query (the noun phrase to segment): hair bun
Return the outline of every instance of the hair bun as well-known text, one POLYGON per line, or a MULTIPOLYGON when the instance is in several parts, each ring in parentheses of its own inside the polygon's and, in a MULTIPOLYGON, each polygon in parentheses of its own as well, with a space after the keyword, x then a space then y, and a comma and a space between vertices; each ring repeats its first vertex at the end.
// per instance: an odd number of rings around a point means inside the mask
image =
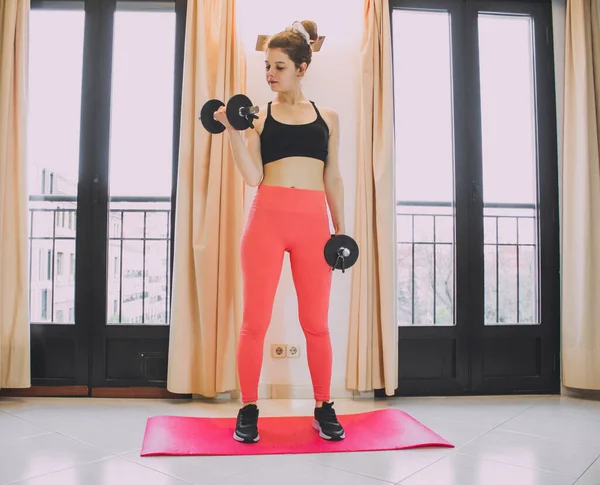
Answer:
POLYGON ((308 20, 302 21, 295 21, 289 26, 285 30, 299 33, 303 36, 308 44, 310 44, 318 39, 317 30, 317 26, 315 22, 308 20))
POLYGON ((286 27, 286 29, 285 30, 296 34, 300 34, 304 39, 306 43, 310 45, 310 35, 306 30, 304 26, 301 22, 295 21, 290 26, 286 27))
POLYGON ((302 24, 309 35, 311 41, 316 41, 318 38, 318 30, 317 25, 314 21, 308 20, 305 20, 301 21, 301 25, 302 24))

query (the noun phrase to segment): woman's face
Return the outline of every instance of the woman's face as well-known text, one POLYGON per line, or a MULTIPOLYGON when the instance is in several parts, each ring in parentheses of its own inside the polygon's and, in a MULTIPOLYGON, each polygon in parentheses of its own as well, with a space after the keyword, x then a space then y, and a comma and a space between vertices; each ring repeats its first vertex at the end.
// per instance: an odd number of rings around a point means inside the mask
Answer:
POLYGON ((280 49, 269 49, 266 51, 265 64, 266 81, 274 92, 284 92, 296 90, 298 85, 302 78, 306 69, 306 63, 302 64, 300 69, 298 69, 288 55, 280 49))

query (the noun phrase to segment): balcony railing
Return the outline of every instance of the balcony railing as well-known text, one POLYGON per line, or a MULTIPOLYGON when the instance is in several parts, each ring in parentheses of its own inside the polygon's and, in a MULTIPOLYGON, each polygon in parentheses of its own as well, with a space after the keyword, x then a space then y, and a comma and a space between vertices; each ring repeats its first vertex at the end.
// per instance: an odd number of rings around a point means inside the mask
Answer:
MULTIPOLYGON (((108 222, 107 285, 107 319, 109 324, 168 324, 169 320, 171 219, 170 197, 128 197, 111 197, 108 222)), ((74 323, 75 285, 76 196, 60 195, 30 196, 29 286, 30 290, 30 314, 32 323, 74 323)))
MULTIPOLYGON (((170 198, 111 197, 110 207, 107 267, 107 319, 109 324, 168 324, 170 285, 170 198)), ((398 316, 400 325, 454 325, 455 294, 454 227, 453 207, 449 202, 397 202, 398 278, 398 316)), ((484 208, 485 324, 524 324, 537 323, 537 266, 536 207, 532 204, 486 204, 484 208)), ((76 196, 43 195, 30 197, 30 301, 31 321, 37 323, 74 323, 76 196)))
MULTIPOLYGON (((398 201, 397 206, 398 277, 398 320, 400 325, 454 325, 455 294, 454 247, 454 217, 452 204, 448 202, 426 202, 398 201)), ((526 324, 537 323, 537 254, 536 207, 532 204, 484 204, 485 321, 486 325, 501 324, 526 324)))

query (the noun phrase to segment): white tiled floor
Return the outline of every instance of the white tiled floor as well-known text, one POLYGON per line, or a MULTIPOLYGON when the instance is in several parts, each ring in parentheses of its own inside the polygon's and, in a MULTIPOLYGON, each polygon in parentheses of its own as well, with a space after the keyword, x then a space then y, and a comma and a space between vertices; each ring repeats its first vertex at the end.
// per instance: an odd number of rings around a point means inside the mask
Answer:
MULTIPOLYGON (((335 406, 339 414, 363 411, 390 406, 399 407, 454 444, 454 449, 425 449, 388 452, 227 457, 139 457, 147 417, 155 415, 235 416, 239 405, 233 402, 98 399, 0 398, 0 484, 37 485, 170 485, 197 484, 240 485, 380 485, 391 484, 416 485, 600 485, 600 403, 556 396, 392 399, 387 401, 357 400, 337 400, 335 406)), ((311 415, 313 402, 300 400, 261 401, 261 415, 311 415)))

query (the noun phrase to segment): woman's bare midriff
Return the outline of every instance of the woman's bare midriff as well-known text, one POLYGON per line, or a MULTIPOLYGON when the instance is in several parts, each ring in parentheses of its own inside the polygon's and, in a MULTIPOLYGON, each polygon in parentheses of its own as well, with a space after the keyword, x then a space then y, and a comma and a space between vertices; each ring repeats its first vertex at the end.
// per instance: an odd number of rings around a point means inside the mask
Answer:
POLYGON ((304 157, 289 157, 269 163, 263 166, 264 177, 261 184, 265 185, 276 186, 291 187, 301 189, 320 190, 324 190, 323 176, 324 168, 324 163, 320 160, 304 157))
MULTIPOLYGON (((263 171, 264 177, 261 184, 266 185, 286 187, 292 187, 300 189, 319 190, 324 190, 324 168, 325 164, 321 160, 305 157, 286 157, 263 165, 263 171)), ((263 105, 260 109, 258 117, 255 121, 255 128, 259 136, 262 132, 267 114, 267 105, 263 105)), ((311 119, 283 119, 278 121, 285 123, 291 123, 300 124, 312 122, 314 114, 310 113, 311 119)), ((326 117, 326 113, 322 110, 322 115, 326 117)))

